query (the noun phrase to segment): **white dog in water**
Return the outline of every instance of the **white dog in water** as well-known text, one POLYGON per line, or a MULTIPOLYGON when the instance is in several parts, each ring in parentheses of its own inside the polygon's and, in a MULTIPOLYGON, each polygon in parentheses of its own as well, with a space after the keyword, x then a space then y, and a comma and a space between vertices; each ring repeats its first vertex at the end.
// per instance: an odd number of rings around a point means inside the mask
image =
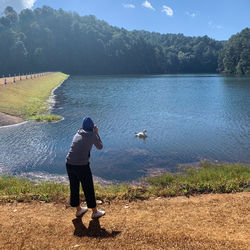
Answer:
POLYGON ((147 137, 146 133, 147 131, 145 128, 142 132, 136 133, 135 134, 136 137, 141 138, 146 138, 147 137))

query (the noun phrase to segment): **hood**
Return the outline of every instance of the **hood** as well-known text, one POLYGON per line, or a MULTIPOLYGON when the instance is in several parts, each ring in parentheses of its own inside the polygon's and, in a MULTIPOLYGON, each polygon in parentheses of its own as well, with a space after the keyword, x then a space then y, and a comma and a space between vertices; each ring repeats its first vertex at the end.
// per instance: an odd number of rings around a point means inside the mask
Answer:
POLYGON ((93 133, 92 131, 86 131, 83 129, 79 129, 78 132, 78 134, 83 135, 89 135, 93 133))
POLYGON ((84 117, 82 121, 82 129, 86 131, 93 131, 94 125, 94 123, 90 117, 84 117))

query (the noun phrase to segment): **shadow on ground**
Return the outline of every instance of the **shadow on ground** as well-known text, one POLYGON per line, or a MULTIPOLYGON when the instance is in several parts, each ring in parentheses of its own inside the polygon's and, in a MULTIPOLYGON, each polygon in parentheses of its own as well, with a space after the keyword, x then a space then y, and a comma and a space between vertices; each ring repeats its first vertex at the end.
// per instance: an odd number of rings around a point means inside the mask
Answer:
POLYGON ((119 231, 116 231, 108 232, 105 228, 101 228, 100 223, 98 219, 93 219, 89 222, 88 229, 82 222, 82 218, 76 218, 72 220, 72 222, 75 228, 74 233, 74 235, 79 237, 83 237, 88 236, 86 237, 103 238, 111 238, 115 237, 122 232, 119 231))

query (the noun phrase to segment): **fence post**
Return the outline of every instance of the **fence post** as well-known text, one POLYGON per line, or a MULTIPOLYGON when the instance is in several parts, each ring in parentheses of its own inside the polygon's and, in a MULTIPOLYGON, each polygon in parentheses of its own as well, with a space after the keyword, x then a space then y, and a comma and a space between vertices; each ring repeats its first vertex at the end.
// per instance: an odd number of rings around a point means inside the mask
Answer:
POLYGON ((4 84, 7 84, 7 80, 5 76, 3 75, 4 80, 4 84))

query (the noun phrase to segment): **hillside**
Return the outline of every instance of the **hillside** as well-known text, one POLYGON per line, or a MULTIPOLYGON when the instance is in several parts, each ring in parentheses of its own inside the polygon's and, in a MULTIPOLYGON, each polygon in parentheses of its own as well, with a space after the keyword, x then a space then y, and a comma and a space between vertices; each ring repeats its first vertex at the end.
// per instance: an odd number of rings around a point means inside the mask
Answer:
POLYGON ((145 31, 130 31, 110 25, 104 21, 98 19, 94 16, 81 16, 76 13, 68 12, 61 9, 57 10, 44 5, 42 8, 37 8, 33 10, 26 9, 17 14, 13 8, 7 7, 2 17, 0 17, 0 55, 6 60, 0 61, 0 74, 17 74, 20 72, 34 72, 59 71, 71 74, 150 74, 173 73, 215 73, 218 66, 217 61, 219 53, 223 47, 223 42, 216 41, 206 36, 200 37, 189 37, 182 34, 167 34, 153 33, 145 31))

